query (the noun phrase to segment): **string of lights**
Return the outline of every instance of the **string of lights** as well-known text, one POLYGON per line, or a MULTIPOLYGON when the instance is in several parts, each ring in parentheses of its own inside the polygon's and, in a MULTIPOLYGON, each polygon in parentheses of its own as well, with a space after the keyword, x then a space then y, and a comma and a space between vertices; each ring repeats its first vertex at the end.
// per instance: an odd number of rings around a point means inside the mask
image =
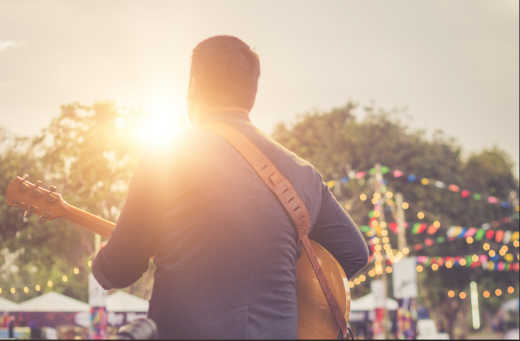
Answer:
MULTIPOLYGON (((517 290, 514 286, 509 286, 503 289, 502 288, 488 289, 483 290, 479 293, 483 298, 488 299, 494 295, 496 297, 500 297, 503 295, 514 295, 517 290)), ((467 290, 455 290, 451 289, 447 291, 447 296, 450 298, 459 299, 463 300, 467 298, 469 294, 467 290)))
MULTIPOLYGON (((60 272, 56 275, 52 276, 53 279, 41 280, 36 283, 32 284, 27 284, 20 286, 10 286, 4 289, 5 288, 0 287, 0 296, 5 295, 10 295, 15 296, 23 293, 24 294, 28 295, 34 292, 38 293, 53 289, 55 287, 61 285, 66 285, 70 280, 79 275, 81 271, 79 267, 75 266, 70 272, 60 272)), ((90 268, 92 264, 92 260, 87 260, 87 267, 90 268)))

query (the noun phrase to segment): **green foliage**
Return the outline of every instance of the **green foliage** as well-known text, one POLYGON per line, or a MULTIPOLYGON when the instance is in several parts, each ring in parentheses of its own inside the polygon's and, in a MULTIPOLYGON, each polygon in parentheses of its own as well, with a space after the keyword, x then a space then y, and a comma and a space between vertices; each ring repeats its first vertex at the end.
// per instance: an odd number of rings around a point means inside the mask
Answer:
MULTIPOLYGON (((125 113, 118 111, 114 104, 107 102, 86 106, 75 103, 62 106, 60 114, 35 138, 9 138, 0 130, 0 234, 1 238, 0 285, 6 298, 17 301, 24 300, 38 294, 33 289, 38 282, 45 291, 47 280, 53 280, 55 290, 83 300, 87 299, 87 259, 93 255, 93 234, 83 229, 60 219, 41 224, 34 216, 22 224, 20 213, 6 206, 4 194, 7 183, 17 175, 29 173, 32 180, 41 179, 56 186, 68 202, 111 220, 116 220, 126 195, 127 185, 141 152, 126 129, 117 128, 117 118, 126 117, 134 121, 142 113, 125 113), (15 297, 5 294, 10 287, 19 288, 15 297), (29 295, 19 291, 26 285, 31 287, 29 295), (62 281, 62 274, 69 274, 67 284, 62 281), (74 266, 79 268, 79 275, 71 273, 74 266)), ((457 184, 478 193, 505 198, 518 191, 518 180, 513 174, 511 161, 504 152, 497 148, 481 151, 463 160, 461 146, 438 130, 429 139, 424 131, 410 130, 403 112, 382 110, 372 106, 360 107, 352 102, 330 111, 305 113, 291 127, 281 123, 274 130, 273 137, 283 145, 314 164, 326 180, 352 177, 352 171, 368 170, 377 163, 422 177, 441 180, 446 184, 457 184)), ((387 173, 388 189, 395 193, 401 192, 410 206, 406 213, 406 220, 413 226, 418 210, 426 213, 425 222, 441 221, 440 235, 450 225, 474 226, 510 215, 511 211, 480 201, 459 198, 461 194, 408 182, 405 178, 395 179, 387 173)), ((447 297, 447 290, 466 290, 470 281, 475 279, 483 289, 514 285, 518 293, 517 273, 483 271, 479 269, 453 270, 442 268, 435 272, 428 270, 419 274, 420 303, 433 309, 433 313, 450 331, 464 307, 462 302, 447 297)), ((366 225, 371 207, 370 200, 360 201, 360 194, 365 193, 370 199, 374 185, 369 179, 336 184, 333 190, 337 198, 347 209, 358 225, 366 225)), ((456 256, 482 252, 481 243, 468 244, 460 239, 424 249, 413 255, 456 256)), ((127 290, 143 297, 149 297, 153 268, 137 283, 127 290)), ((424 241, 424 235, 413 235, 408 228, 406 235, 408 246, 424 241)), ((495 298, 484 301, 483 305, 492 311, 504 299, 495 298)), ((354 298, 369 290, 369 281, 353 289, 354 298)), ((384 210, 386 221, 393 221, 389 210, 384 210)), ((396 246, 396 237, 390 234, 391 244, 396 246)))
MULTIPOLYGON (((126 130, 116 129, 116 119, 123 116, 139 116, 139 113, 119 113, 112 103, 106 102, 87 107, 76 103, 62 106, 60 115, 35 138, 18 138, 10 142, 4 137, 4 151, 0 157, 0 224, 1 244, 0 249, 5 248, 10 251, 22 250, 13 265, 8 265, 0 278, 0 287, 6 292, 11 287, 18 288, 16 295, 8 298, 15 301, 24 300, 38 294, 33 288, 37 283, 45 290, 52 290, 46 285, 49 280, 54 283, 52 289, 83 300, 87 299, 87 275, 89 271, 87 260, 92 256, 94 243, 92 233, 62 219, 40 223, 37 217, 31 217, 26 223, 22 223, 20 212, 6 206, 4 195, 7 183, 17 175, 29 174, 32 181, 42 179, 45 184, 54 184, 67 202, 110 220, 116 220, 126 195, 127 185, 141 152, 126 130), (25 294, 20 289, 27 285, 31 293, 25 294), (73 267, 78 267, 80 274, 73 274, 73 267), (67 283, 62 280, 63 274, 68 276, 67 283)), ((6 261, 4 256, 0 262, 6 261)))
MULTIPOLYGON (((461 199, 460 194, 438 189, 430 184, 425 186, 418 184, 422 177, 441 180, 446 184, 457 184, 463 188, 479 193, 509 199, 512 191, 518 191, 518 180, 514 175, 511 161, 504 152, 496 148, 472 155, 466 160, 462 160, 462 148, 440 131, 435 131, 431 138, 427 138, 424 131, 411 131, 402 119, 406 117, 403 112, 390 112, 370 106, 361 109, 351 102, 341 108, 337 108, 325 113, 308 113, 301 116, 299 120, 290 127, 279 123, 274 132, 274 138, 283 145, 313 163, 322 174, 325 180, 336 180, 354 175, 349 170, 363 171, 371 168, 378 163, 393 169, 399 169, 406 174, 416 174, 418 181, 411 183, 404 177, 395 180, 389 173, 385 177, 389 191, 402 193, 405 201, 410 202, 410 208, 406 212, 406 220, 410 226, 417 221, 417 212, 422 211, 426 214, 424 222, 431 223, 438 219, 443 226, 434 237, 446 234, 446 226, 456 225, 480 227, 482 223, 499 219, 512 214, 512 210, 470 199, 461 199), (353 112, 361 112, 363 119, 359 119, 353 112)), ((518 274, 513 272, 493 272, 480 269, 447 269, 442 267, 436 273, 428 269, 419 275, 420 291, 420 302, 430 308, 435 316, 445 324, 446 329, 453 331, 453 324, 465 303, 447 297, 447 290, 467 290, 471 280, 477 281, 483 289, 513 285, 518 292, 518 274)), ((358 225, 368 225, 367 215, 371 208, 370 200, 363 202, 359 200, 360 193, 364 193, 371 197, 373 186, 370 179, 362 181, 336 182, 334 192, 337 198, 347 209, 358 225)), ((483 252, 481 243, 467 244, 462 238, 426 248, 413 255, 440 256, 457 256, 483 252)), ((425 241, 425 234, 413 235, 410 228, 406 231, 407 244, 411 245, 425 241)), ((353 297, 365 295, 369 290, 369 281, 352 289, 353 297)), ((496 310, 502 299, 488 299, 483 304, 487 309, 496 310)), ((387 209, 385 215, 386 221, 394 221, 387 209)), ((395 249, 396 237, 391 235, 391 242, 395 249)))

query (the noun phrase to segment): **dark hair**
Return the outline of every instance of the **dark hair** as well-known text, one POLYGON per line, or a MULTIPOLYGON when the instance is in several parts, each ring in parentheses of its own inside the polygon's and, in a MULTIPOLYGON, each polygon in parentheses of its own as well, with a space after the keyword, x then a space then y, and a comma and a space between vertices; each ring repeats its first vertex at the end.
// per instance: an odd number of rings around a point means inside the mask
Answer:
POLYGON ((217 106, 238 107, 250 110, 254 104, 260 72, 260 65, 258 55, 250 49, 248 45, 234 36, 220 35, 206 39, 198 44, 193 51, 190 75, 190 83, 194 79, 195 84, 190 87, 190 99, 211 106, 217 106))

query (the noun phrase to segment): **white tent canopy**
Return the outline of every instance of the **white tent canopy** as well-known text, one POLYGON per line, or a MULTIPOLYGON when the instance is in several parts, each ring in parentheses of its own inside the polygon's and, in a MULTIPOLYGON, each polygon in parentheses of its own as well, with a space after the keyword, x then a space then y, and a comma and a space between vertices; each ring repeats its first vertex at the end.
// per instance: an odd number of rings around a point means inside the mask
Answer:
POLYGON ((118 312, 147 312, 148 310, 149 303, 148 301, 122 291, 119 291, 107 297, 106 305, 107 311, 118 312))
POLYGON ((31 312, 75 312, 90 311, 90 306, 86 303, 55 292, 50 292, 28 300, 19 304, 18 311, 31 312))
MULTIPOLYGON (((353 311, 370 311, 375 309, 375 296, 371 293, 351 301, 350 310, 353 311)), ((398 306, 398 302, 390 298, 386 298, 386 310, 397 310, 398 306)))
POLYGON ((509 300, 502 304, 500 308, 502 310, 510 311, 519 310, 520 305, 520 301, 519 298, 516 298, 509 300))
POLYGON ((18 304, 10 301, 6 299, 0 297, 0 312, 7 312, 18 311, 18 304))

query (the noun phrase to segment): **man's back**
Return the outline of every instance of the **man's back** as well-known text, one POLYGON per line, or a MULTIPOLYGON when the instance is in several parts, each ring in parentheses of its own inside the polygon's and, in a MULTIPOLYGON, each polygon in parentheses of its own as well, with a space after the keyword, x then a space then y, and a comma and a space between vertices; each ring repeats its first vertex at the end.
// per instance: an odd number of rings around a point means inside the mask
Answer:
MULTIPOLYGON (((172 209, 172 231, 161 245, 158 260, 170 266, 158 267, 172 281, 174 288, 157 289, 162 294, 153 295, 159 299, 151 301, 151 316, 161 318, 160 314, 154 314, 155 305, 163 306, 163 297, 169 297, 171 305, 176 307, 168 319, 170 324, 182 327, 183 331, 173 330, 171 335, 183 337, 268 338, 295 338, 297 329, 297 305, 295 285, 295 265, 298 255, 296 232, 282 206, 241 155, 220 137, 207 132, 197 134, 199 141, 196 154, 201 156, 194 167, 205 171, 194 180, 199 184, 194 189, 193 206, 172 209), (191 214, 185 212, 196 207, 191 214)), ((232 123, 257 144, 290 179, 304 199, 314 220, 319 209, 321 185, 320 176, 307 164, 301 164, 264 138, 247 121, 236 121, 232 123)))
MULTIPOLYGON (((133 255, 127 255, 126 266, 117 266, 119 272, 131 271, 135 274, 123 274, 120 278, 129 279, 141 275, 135 264, 144 264, 142 259, 130 260, 154 254, 157 267, 149 316, 157 322, 161 336, 179 338, 297 338, 297 310, 295 265, 300 253, 295 229, 282 206, 242 156, 223 139, 207 130, 197 129, 188 136, 183 149, 170 155, 169 166, 159 169, 150 162, 136 175, 124 210, 118 223, 118 229, 102 252, 106 253, 104 259, 117 256, 122 244, 135 244, 133 255), (148 237, 128 240, 129 231, 136 233, 148 222, 153 222, 148 237), (162 220, 152 220, 151 215, 163 215, 162 220), (150 199, 152 193, 156 187, 155 199, 150 199)), ((220 113, 218 119, 238 129, 262 150, 291 182, 304 201, 310 214, 313 228, 310 237, 321 243, 332 252, 350 275, 366 264, 367 249, 358 230, 330 194, 319 175, 313 167, 259 133, 245 116, 240 117, 240 112, 220 113)), ((124 280, 114 284, 124 285, 128 281, 124 280)))

